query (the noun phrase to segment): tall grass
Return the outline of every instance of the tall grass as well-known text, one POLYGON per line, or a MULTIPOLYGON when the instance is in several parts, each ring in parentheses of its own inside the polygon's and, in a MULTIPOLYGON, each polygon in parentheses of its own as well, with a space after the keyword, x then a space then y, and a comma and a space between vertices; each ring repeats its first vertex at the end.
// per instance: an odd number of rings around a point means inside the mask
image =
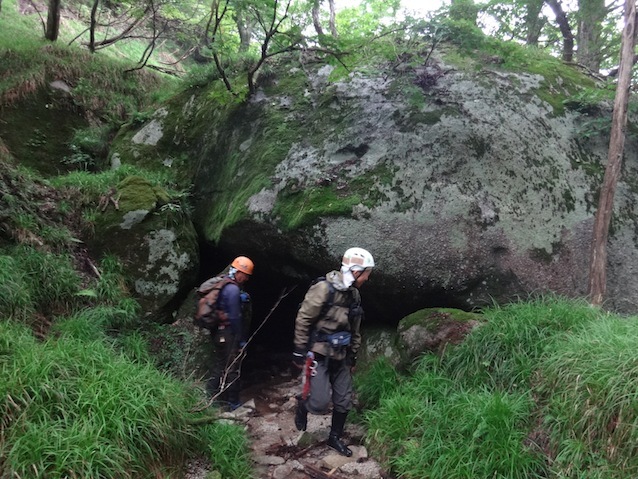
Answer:
POLYGON ((377 407, 382 399, 395 390, 398 386, 400 381, 400 377, 395 369, 388 359, 383 356, 374 362, 364 375, 356 375, 354 378, 358 400, 361 406, 367 409, 373 409, 377 407))
POLYGON ((9 317, 25 319, 36 310, 50 313, 58 309, 64 310, 71 307, 78 302, 77 293, 80 288, 80 278, 73 267, 71 258, 65 254, 57 254, 40 251, 28 246, 19 246, 1 251, 0 262, 2 266, 0 273, 0 290, 6 292, 0 299, 0 313, 4 318, 9 317))
POLYGON ((25 271, 21 268, 17 259, 9 255, 4 254, 0 254, 0 318, 12 318, 24 320, 32 314, 34 310, 33 300, 27 287, 27 279, 25 271))
POLYGON ((99 340, 80 340, 67 336, 38 343, 24 327, 8 321, 0 321, 0 450, 3 462, 3 474, 13 477, 60 478, 67 477, 99 478, 157 477, 152 472, 181 464, 185 458, 197 456, 208 451, 225 478, 247 478, 249 468, 241 431, 237 429, 228 432, 220 440, 210 431, 217 431, 221 426, 214 424, 206 428, 195 426, 196 418, 189 412, 198 398, 182 384, 170 378, 148 364, 134 363, 99 340), (224 457, 218 456, 220 450, 224 451, 224 457))
POLYGON ((383 398, 378 409, 370 411, 367 415, 368 433, 367 441, 374 452, 382 457, 401 477, 410 478, 450 479, 474 477, 525 478, 542 477, 544 470, 544 459, 538 452, 527 448, 524 441, 526 436, 533 403, 528 395, 515 393, 495 392, 482 389, 473 390, 460 387, 451 380, 434 372, 424 371, 418 373, 392 395, 383 398))
POLYGON ((557 446, 558 453, 553 465, 555 472, 562 477, 576 477, 574 470, 595 469, 605 477, 638 477, 638 355, 638 318, 621 318, 614 316, 605 316, 576 333, 557 338, 551 353, 539 365, 539 376, 543 379, 537 391, 547 403, 545 427, 552 431, 552 437, 557 446))
POLYGON ((366 378, 356 379, 364 388, 368 403, 377 406, 364 414, 368 426, 367 445, 400 478, 541 478, 616 479, 638 477, 638 360, 635 352, 638 348, 638 319, 604 314, 583 301, 547 296, 484 311, 486 323, 475 329, 460 346, 448 349, 442 357, 427 355, 422 357, 410 375, 396 381, 383 362, 368 369, 366 378))
POLYGON ((501 307, 490 308, 484 312, 486 323, 475 329, 460 346, 448 349, 442 361, 443 370, 456 380, 470 387, 485 385, 505 389, 520 387, 527 390, 530 380, 546 347, 557 334, 571 331, 596 319, 600 312, 583 301, 551 296, 542 296, 501 307))

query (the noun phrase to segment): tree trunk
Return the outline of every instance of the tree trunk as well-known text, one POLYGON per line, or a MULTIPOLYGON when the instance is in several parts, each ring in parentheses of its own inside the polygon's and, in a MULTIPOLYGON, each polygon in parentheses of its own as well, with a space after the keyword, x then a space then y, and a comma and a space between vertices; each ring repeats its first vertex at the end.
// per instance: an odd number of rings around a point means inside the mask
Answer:
POLYGON ((620 66, 612 119, 612 125, 607 164, 594 224, 590 266, 589 287, 589 296, 592 304, 598 306, 602 304, 606 291, 607 244, 610 223, 613 210, 613 201, 617 182, 619 177, 624 147, 628 103, 636 38, 636 0, 625 0, 625 25, 622 36, 620 58, 620 66))
POLYGON ((563 52, 562 56, 564 61, 569 62, 573 62, 574 44, 574 37, 566 15, 559 0, 547 0, 547 3, 553 11, 560 30, 563 37, 563 52))
POLYGON ((544 0, 533 0, 526 2, 525 11, 526 40, 526 44, 530 46, 538 46, 540 35, 545 22, 544 18, 541 14, 544 4, 544 0))
POLYGON ((332 36, 336 38, 338 35, 336 27, 336 22, 335 5, 334 0, 329 0, 329 8, 330 12, 329 21, 329 26, 332 36))
POLYGON ((579 0, 578 16, 577 53, 577 57, 578 63, 583 65, 593 72, 599 72, 602 59, 602 46, 601 41, 602 27, 602 23, 607 15, 607 11, 604 0, 579 0))
POLYGON ((315 0, 312 9, 312 15, 313 23, 315 30, 319 36, 325 35, 322 29, 319 16, 321 0, 315 0))
POLYGON ((91 10, 90 21, 89 49, 93 54, 95 51, 95 31, 97 23, 97 11, 99 3, 99 0, 94 0, 94 2, 91 10))
POLYGON ((246 15, 242 12, 236 14, 235 20, 238 30, 240 41, 239 52, 245 52, 249 49, 253 31, 253 26, 248 20, 246 15))
POLYGON ((48 40, 53 42, 57 40, 59 34, 60 12, 61 0, 49 0, 48 9, 45 37, 48 40))

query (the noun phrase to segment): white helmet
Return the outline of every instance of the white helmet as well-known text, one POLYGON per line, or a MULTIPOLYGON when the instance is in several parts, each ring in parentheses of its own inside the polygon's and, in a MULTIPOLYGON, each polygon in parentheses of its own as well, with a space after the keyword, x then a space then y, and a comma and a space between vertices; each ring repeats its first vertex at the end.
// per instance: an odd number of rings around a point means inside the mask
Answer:
POLYGON ((375 265, 373 257, 367 250, 356 247, 348 249, 344 254, 342 261, 342 269, 353 271, 362 271, 368 268, 373 268, 375 265))

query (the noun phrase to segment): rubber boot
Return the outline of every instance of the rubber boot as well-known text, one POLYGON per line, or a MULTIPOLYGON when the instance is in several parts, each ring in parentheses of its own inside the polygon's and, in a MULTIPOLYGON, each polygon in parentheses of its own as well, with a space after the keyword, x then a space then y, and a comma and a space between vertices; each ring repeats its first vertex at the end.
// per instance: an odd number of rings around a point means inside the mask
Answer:
POLYGON ((295 413, 295 425, 298 431, 305 431, 307 427, 307 419, 308 411, 305 404, 305 401, 300 398, 297 398, 297 405, 295 413))
POLYGON ((333 411, 332 418, 332 424, 327 444, 341 454, 347 457, 352 457, 352 450, 347 447, 340 439, 344 429, 345 423, 348 413, 346 412, 337 412, 333 411))

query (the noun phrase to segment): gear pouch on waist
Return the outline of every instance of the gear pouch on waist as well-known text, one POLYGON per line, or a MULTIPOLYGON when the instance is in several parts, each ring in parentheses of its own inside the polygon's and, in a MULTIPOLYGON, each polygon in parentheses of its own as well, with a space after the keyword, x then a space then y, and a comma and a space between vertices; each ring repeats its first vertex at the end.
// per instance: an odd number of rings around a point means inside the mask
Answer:
POLYGON ((336 349, 344 347, 349 345, 351 341, 351 333, 347 331, 343 331, 334 333, 330 334, 327 334, 325 340, 331 347, 336 349))

